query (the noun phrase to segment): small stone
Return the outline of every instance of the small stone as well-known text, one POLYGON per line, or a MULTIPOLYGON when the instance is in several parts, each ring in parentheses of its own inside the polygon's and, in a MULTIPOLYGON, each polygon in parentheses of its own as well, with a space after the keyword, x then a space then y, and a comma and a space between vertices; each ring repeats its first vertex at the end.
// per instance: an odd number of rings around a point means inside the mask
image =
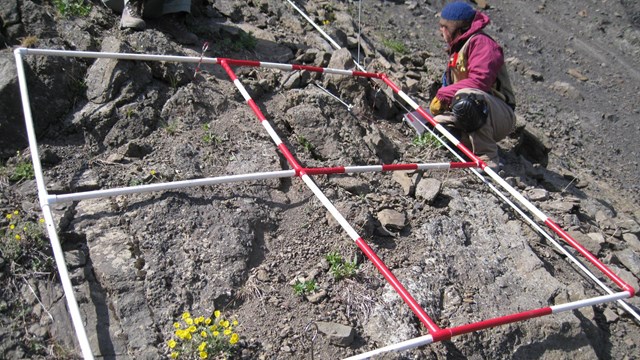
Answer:
POLYGON ((269 276, 268 272, 264 269, 259 269, 256 273, 256 277, 259 281, 264 282, 270 281, 269 280, 269 276))
POLYGON ((377 218, 380 222, 382 226, 386 229, 390 231, 396 231, 400 230, 405 227, 406 223, 406 215, 395 210, 391 209, 384 209, 377 214, 377 218))
POLYGON ((392 175, 392 179, 398 183, 402 187, 404 195, 410 196, 414 190, 414 179, 411 175, 411 172, 405 171, 395 171, 392 175))
POLYGON ((85 265, 86 263, 86 256, 84 252, 80 250, 72 250, 64 253, 65 262, 66 262, 69 269, 73 269, 81 267, 85 265))
POLYGON ((327 294, 325 290, 323 289, 308 295, 306 295, 307 300, 311 303, 315 304, 320 302, 321 301, 325 298, 327 294))
POLYGON ((416 197, 420 199, 424 199, 428 203, 432 203, 437 197, 440 193, 442 184, 439 180, 431 178, 422 178, 418 183, 416 187, 416 197))
POLYGON ((318 327, 318 331, 328 336, 330 343, 338 346, 345 347, 349 346, 353 341, 355 335, 355 331, 352 327, 335 323, 329 322, 315 322, 318 327))
POLYGON ((540 82, 544 80, 544 76, 540 72, 532 70, 527 70, 525 74, 531 78, 534 82, 540 82))
POLYGON ((588 77, 587 77, 580 72, 579 71, 579 70, 572 68, 567 71, 568 74, 579 80, 584 82, 587 81, 588 81, 588 77))
POLYGON ((618 319, 619 318, 616 312, 611 309, 607 307, 604 311, 603 315, 604 315, 607 322, 609 323, 616 322, 618 319))
POLYGON ((640 241, 636 235, 632 233, 623 233, 622 236, 623 240, 629 245, 629 247, 635 250, 640 252, 640 241))
POLYGON ((548 190, 535 188, 528 191, 527 194, 528 195, 530 200, 533 201, 545 201, 549 199, 549 194, 548 190))
POLYGON ((621 264, 627 268, 630 272, 636 274, 640 274, 640 257, 631 249, 628 248, 621 251, 616 252, 616 256, 621 264))

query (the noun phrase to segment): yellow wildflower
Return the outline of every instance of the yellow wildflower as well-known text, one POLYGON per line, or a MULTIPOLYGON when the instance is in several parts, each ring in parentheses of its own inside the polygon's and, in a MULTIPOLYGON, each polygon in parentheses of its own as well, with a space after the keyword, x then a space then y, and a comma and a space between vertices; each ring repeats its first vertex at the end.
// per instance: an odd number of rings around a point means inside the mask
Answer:
POLYGON ((179 329, 180 327, 180 323, 176 322, 173 324, 174 328, 179 329))
POLYGON ((190 318, 188 318, 184 320, 187 325, 193 325, 194 321, 194 319, 190 318))
POLYGON ((215 318, 219 318, 221 314, 222 313, 218 310, 215 310, 214 313, 215 318))
POLYGON ((200 337, 206 338, 208 335, 206 331, 201 331, 200 335, 202 336, 200 337))
POLYGON ((15 235, 15 239, 17 240, 21 240, 21 236, 19 235, 15 235))
POLYGON ((17 211, 16 209, 13 213, 14 215, 18 215, 19 213, 18 209, 17 211))
POLYGON ((206 342, 202 342, 198 347, 198 349, 201 353, 202 352, 206 349, 207 345, 207 343, 206 342))
POLYGON ((211 318, 206 318, 204 322, 205 322, 205 325, 210 325, 212 321, 211 318))
POLYGON ((229 341, 230 344, 233 345, 237 343, 239 339, 239 337, 237 333, 233 333, 230 338, 229 341))
POLYGON ((227 336, 231 335, 232 331, 230 329, 226 329, 225 331, 224 329, 224 335, 227 336))
POLYGON ((8 227, 12 230, 15 229, 15 225, 13 224, 12 224, 8 227))
POLYGON ((155 170, 151 170, 150 173, 153 177, 154 176, 156 175, 156 171, 155 170))
POLYGON ((213 331, 213 333, 212 333, 214 337, 218 337, 219 336, 219 332, 217 331, 213 331))
POLYGON ((200 359, 206 359, 208 356, 207 352, 202 351, 199 353, 200 359))
POLYGON ((6 217, 7 219, 11 219, 12 218, 12 214, 7 214, 6 217))
POLYGON ((232 324, 234 325, 232 326, 237 326, 239 324, 237 320, 233 320, 232 324))
POLYGON ((174 359, 176 359, 179 355, 179 353, 177 352, 172 352, 171 354, 171 358, 174 359))
POLYGON ((197 328, 193 325, 192 325, 186 330, 190 333, 192 333, 196 332, 197 328))
POLYGON ((167 343, 169 348, 174 349, 177 344, 178 343, 174 340, 172 339, 167 342, 169 343, 167 343))
POLYGON ((45 221, 45 219, 44 218, 40 218, 39 221, 40 223, 44 223, 45 221))
POLYGON ((182 315, 182 319, 185 320, 191 317, 190 313, 188 312, 184 312, 182 315))
POLYGON ((199 317, 195 319, 195 324, 198 325, 204 322, 204 317, 202 316, 199 317))
POLYGON ((224 328, 228 328, 230 324, 228 320, 225 320, 222 325, 224 328))
POLYGON ((211 331, 216 331, 218 328, 218 326, 216 325, 214 325, 209 328, 211 331))

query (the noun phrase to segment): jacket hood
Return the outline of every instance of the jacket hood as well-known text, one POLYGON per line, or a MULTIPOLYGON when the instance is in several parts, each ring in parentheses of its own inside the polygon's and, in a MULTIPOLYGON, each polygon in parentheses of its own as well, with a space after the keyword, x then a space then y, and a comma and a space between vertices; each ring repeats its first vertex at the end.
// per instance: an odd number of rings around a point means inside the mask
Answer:
POLYGON ((455 48, 459 44, 463 43, 472 35, 480 31, 490 23, 490 18, 485 14, 479 11, 476 11, 476 14, 473 20, 469 29, 463 34, 454 39, 449 45, 449 48, 455 48))

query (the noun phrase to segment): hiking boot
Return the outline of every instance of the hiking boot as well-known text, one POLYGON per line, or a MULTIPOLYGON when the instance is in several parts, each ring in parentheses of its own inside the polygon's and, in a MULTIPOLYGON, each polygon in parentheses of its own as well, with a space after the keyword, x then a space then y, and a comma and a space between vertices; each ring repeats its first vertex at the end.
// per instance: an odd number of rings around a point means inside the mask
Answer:
POLYGON ((170 35, 179 43, 185 45, 193 45, 198 41, 198 37, 193 33, 189 31, 186 25, 186 13, 180 13, 176 14, 170 14, 162 17, 161 22, 161 27, 164 31, 170 35))
POLYGON ((142 18, 142 1, 138 0, 130 0, 125 2, 120 24, 120 28, 123 29, 144 30, 146 26, 145 22, 142 18))

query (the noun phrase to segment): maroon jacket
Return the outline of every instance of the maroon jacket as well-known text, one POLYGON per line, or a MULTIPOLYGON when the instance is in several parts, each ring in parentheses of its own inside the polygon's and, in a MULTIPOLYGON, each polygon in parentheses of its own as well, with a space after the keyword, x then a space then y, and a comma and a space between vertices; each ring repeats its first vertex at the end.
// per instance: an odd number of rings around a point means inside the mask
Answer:
MULTIPOLYGON (((504 58, 502 49, 491 37, 481 34, 471 39, 467 49, 467 65, 469 73, 467 78, 456 83, 441 87, 437 92, 436 96, 444 106, 449 106, 451 101, 457 91, 464 88, 472 88, 481 90, 488 93, 491 93, 490 89, 495 82, 499 72, 504 63, 504 58)), ((454 39, 449 45, 449 53, 451 57, 459 50, 472 35, 480 32, 490 21, 489 17, 481 12, 477 11, 474 19, 469 30, 460 36, 454 39)))

